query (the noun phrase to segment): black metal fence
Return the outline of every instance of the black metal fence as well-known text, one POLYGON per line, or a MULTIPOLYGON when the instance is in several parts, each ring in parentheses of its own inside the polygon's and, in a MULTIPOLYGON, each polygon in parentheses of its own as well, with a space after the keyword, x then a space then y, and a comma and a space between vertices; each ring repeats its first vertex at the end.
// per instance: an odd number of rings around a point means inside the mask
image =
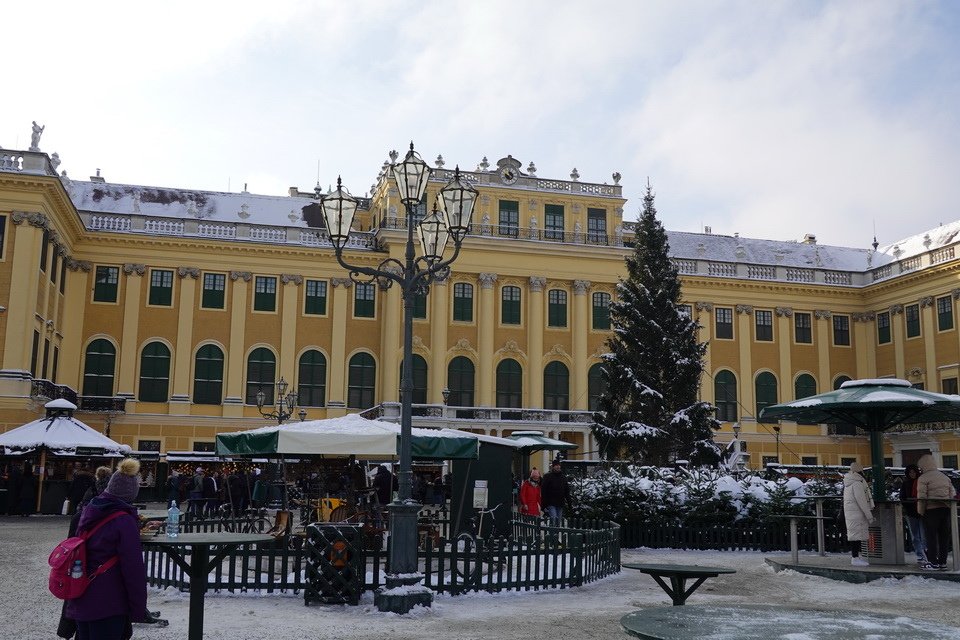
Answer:
MULTIPOLYGON (((418 568, 424 575, 424 585, 438 593, 459 594, 474 591, 501 592, 574 587, 589 583, 620 570, 620 526, 611 522, 566 520, 559 526, 551 527, 538 520, 514 520, 509 537, 487 539, 464 535, 454 538, 422 536, 418 568)), ((233 551, 211 570, 208 589, 216 592, 261 591, 268 593, 298 593, 311 587, 308 569, 308 545, 303 536, 289 535, 267 545, 253 545, 233 551)), ((189 587, 188 579, 161 547, 148 545, 144 553, 149 587, 173 587, 186 592, 189 587)), ((366 543, 359 545, 361 590, 374 590, 386 584, 387 554, 385 547, 371 548, 365 535, 366 543)), ((181 529, 185 532, 230 531, 230 521, 186 519, 181 529)))

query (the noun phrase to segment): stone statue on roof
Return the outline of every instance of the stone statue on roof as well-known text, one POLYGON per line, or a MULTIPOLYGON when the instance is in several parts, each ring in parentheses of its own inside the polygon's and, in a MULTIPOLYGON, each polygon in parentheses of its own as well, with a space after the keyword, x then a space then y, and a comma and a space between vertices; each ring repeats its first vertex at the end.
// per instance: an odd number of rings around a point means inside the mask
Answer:
POLYGON ((40 138, 46 126, 41 126, 36 123, 36 121, 32 121, 31 146, 29 147, 29 151, 40 151, 39 146, 40 138))

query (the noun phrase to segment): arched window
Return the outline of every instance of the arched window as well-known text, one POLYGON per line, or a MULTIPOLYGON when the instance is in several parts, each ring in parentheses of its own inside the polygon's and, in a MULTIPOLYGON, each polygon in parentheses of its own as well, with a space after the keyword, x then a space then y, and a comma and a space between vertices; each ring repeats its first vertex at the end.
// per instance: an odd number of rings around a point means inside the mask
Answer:
POLYGON ((777 403, 778 390, 776 377, 771 372, 760 372, 755 379, 755 388, 756 412, 755 417, 759 420, 762 409, 777 403))
POLYGON ((276 380, 276 360, 273 352, 263 346, 253 350, 247 358, 247 379, 245 403, 249 405, 257 405, 257 393, 262 390, 264 394, 264 406, 274 405, 274 392, 276 380))
MULTIPOLYGON (((412 359, 413 386, 412 401, 415 404, 423 404, 427 403, 427 385, 428 373, 427 364, 424 358, 418 354, 413 354, 412 359)), ((401 361, 400 372, 400 377, 401 383, 403 378, 403 367, 401 361)))
POLYGON ((193 400, 195 404, 221 404, 223 396, 223 380, 224 358, 223 352, 217 345, 207 344, 199 348, 195 357, 193 400))
POLYGON ((833 389, 836 390, 840 389, 843 383, 851 380, 851 378, 844 375, 842 375, 837 377, 834 381, 833 385, 833 389))
POLYGON ((357 408, 366 409, 374 405, 376 377, 376 364, 374 359, 370 354, 362 352, 354 355, 349 361, 347 406, 351 408, 357 408))
POLYGON ((505 359, 498 364, 496 372, 496 406, 503 408, 520 408, 522 404, 522 369, 519 363, 512 359, 505 359))
POLYGON ((447 386, 450 392, 448 404, 452 406, 469 407, 474 405, 474 390, 475 370, 473 362, 464 356, 457 356, 451 360, 448 366, 447 386))
POLYGON ((155 341, 146 345, 141 353, 139 387, 139 393, 138 400, 146 402, 164 402, 168 401, 169 377, 171 354, 169 349, 163 342, 155 341))
POLYGON ((105 339, 97 339, 90 343, 86 350, 85 357, 84 378, 82 396, 113 396, 113 389, 116 354, 115 348, 111 342, 105 339))
POLYGON ((569 370, 562 362, 554 361, 547 364, 544 370, 544 380, 543 385, 544 389, 543 408, 550 410, 569 410, 569 370))
POLYGON ((816 381, 810 374, 802 374, 795 380, 795 392, 794 396, 796 400, 811 396, 816 394, 816 381))
POLYGON ((301 355, 298 367, 298 401, 301 407, 321 407, 325 405, 326 358, 319 350, 309 350, 301 355))
POLYGON ((600 363, 596 363, 588 370, 588 408, 591 412, 599 410, 599 402, 600 398, 606 391, 606 382, 603 376, 603 365, 600 363))
POLYGON ((737 382, 736 377, 730 370, 721 370, 715 377, 714 381, 715 403, 717 410, 717 419, 722 421, 733 422, 738 419, 737 402, 737 382))

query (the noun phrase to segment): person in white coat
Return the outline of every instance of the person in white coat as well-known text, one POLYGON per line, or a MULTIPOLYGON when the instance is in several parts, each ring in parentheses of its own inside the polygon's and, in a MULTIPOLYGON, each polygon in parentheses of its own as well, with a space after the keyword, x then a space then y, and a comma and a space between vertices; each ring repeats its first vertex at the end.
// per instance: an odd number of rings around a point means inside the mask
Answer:
POLYGON ((869 539, 868 527, 873 520, 874 503, 870 493, 869 486, 862 474, 863 468, 859 462, 853 462, 850 466, 850 471, 844 475, 843 505, 848 541, 850 545, 852 556, 851 564, 855 566, 868 566, 868 562, 859 556, 861 541, 869 539))

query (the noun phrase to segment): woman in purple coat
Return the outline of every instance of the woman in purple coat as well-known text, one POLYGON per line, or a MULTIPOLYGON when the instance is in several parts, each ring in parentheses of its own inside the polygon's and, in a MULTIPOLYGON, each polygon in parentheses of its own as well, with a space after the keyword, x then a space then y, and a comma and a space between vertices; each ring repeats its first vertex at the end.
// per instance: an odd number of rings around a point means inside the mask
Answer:
POLYGON ((90 573, 115 555, 120 559, 117 564, 93 580, 83 595, 78 598, 68 601, 66 615, 77 622, 77 640, 125 640, 132 636, 131 622, 143 622, 146 614, 146 572, 142 552, 136 508, 130 504, 137 497, 139 486, 139 461, 125 458, 112 476, 104 492, 90 501, 81 514, 78 531, 88 530, 110 514, 120 511, 129 515, 116 518, 99 529, 86 543, 87 569, 90 573))

